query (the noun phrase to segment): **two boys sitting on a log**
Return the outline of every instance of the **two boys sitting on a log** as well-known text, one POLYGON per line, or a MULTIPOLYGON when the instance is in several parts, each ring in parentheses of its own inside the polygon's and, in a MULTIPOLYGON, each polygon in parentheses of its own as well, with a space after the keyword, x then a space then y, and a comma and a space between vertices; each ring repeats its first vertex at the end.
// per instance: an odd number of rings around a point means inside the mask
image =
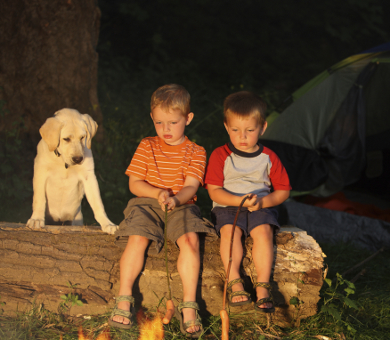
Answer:
POLYGON ((199 337, 203 330, 200 317, 198 313, 199 307, 195 300, 200 267, 199 242, 198 233, 218 233, 221 238, 221 257, 226 271, 229 261, 230 237, 237 208, 244 196, 248 196, 239 215, 233 244, 234 248, 228 288, 230 305, 241 305, 251 303, 250 296, 244 289, 239 269, 243 254, 241 237, 250 235, 253 239, 252 255, 257 273, 256 291, 257 299, 255 308, 262 312, 274 312, 269 282, 273 260, 273 236, 279 229, 275 207, 287 199, 291 189, 286 171, 275 153, 258 143, 258 137, 263 134, 267 126, 265 115, 266 105, 261 98, 253 93, 243 91, 229 95, 224 102, 224 124, 231 141, 213 151, 208 164, 205 179, 213 205, 212 215, 215 223, 215 230, 201 218, 200 209, 195 205, 197 188, 202 185, 206 167, 206 153, 204 148, 189 140, 184 134, 185 126, 190 124, 194 116, 190 109, 190 95, 181 85, 170 84, 158 88, 153 94, 151 100, 151 116, 158 136, 144 138, 139 145, 126 172, 129 177, 129 189, 137 197, 130 200, 125 210, 125 218, 120 225, 117 236, 130 236, 120 262, 120 281, 119 296, 109 321, 110 326, 125 328, 132 327, 133 285, 143 267, 146 248, 154 240, 159 251, 164 243, 164 217, 166 205, 168 210, 168 238, 181 249, 177 264, 183 287, 183 301, 177 306, 182 331, 191 337, 199 337))

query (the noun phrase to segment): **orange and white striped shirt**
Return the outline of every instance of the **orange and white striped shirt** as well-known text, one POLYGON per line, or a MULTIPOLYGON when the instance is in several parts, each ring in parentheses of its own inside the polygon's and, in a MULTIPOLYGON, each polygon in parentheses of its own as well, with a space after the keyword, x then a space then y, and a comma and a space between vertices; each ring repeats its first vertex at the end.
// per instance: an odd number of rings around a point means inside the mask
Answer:
MULTIPOLYGON (((140 143, 134 155, 130 164, 125 173, 129 176, 132 175, 144 180, 153 186, 171 191, 174 195, 182 189, 186 177, 190 176, 195 178, 203 185, 206 162, 206 152, 204 148, 191 141, 186 137, 184 142, 178 145, 168 145, 157 136, 153 137, 146 137, 140 143)), ((196 200, 196 194, 191 200, 186 203, 194 203, 196 200)))

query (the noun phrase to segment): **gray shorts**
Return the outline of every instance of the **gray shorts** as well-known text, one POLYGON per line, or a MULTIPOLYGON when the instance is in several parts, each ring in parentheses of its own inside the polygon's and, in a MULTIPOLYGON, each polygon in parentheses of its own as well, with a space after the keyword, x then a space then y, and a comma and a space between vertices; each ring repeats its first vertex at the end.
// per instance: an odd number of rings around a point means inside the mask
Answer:
MULTIPOLYGON (((280 227, 277 220, 278 214, 277 208, 266 208, 258 210, 259 211, 249 212, 247 208, 241 208, 240 212, 238 217, 236 226, 240 228, 243 232, 246 238, 248 237, 251 231, 258 226, 264 224, 270 224, 273 229, 275 235, 280 229, 280 227)), ((215 224, 215 228, 219 236, 220 234, 220 230, 224 225, 229 224, 233 224, 237 211, 238 207, 227 206, 229 207, 215 207, 212 211, 212 219, 215 224)))
MULTIPOLYGON (((164 243, 164 236, 165 214, 158 203, 157 199, 149 198, 132 198, 124 211, 125 218, 120 224, 115 236, 127 236, 136 235, 143 236, 151 240, 156 242, 156 248, 159 253, 164 243)), ((167 233, 167 238, 176 244, 177 239, 183 235, 190 232, 216 234, 211 222, 201 216, 199 207, 194 204, 184 204, 176 208, 168 214, 167 222, 168 226, 167 233)))

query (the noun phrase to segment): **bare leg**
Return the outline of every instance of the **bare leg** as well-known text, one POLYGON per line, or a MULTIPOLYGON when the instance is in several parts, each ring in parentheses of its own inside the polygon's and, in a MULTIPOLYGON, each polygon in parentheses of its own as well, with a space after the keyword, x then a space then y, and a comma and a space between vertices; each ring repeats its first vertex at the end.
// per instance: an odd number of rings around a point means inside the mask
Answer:
MULTIPOLYGON (((274 255, 273 238, 273 228, 268 224, 264 224, 259 226, 252 230, 250 234, 253 239, 252 256, 257 274, 257 282, 269 282, 270 277, 271 273, 274 255)), ((257 301, 262 298, 269 297, 268 291, 263 287, 257 287, 256 289, 257 301)), ((272 303, 268 302, 259 306, 261 308, 272 308, 272 303)))
MULTIPOLYGON (((196 301, 196 293, 199 275, 200 267, 199 240, 198 233, 191 232, 183 235, 176 241, 180 249, 177 265, 178 271, 182 281, 183 287, 183 302, 196 301)), ((183 308, 182 312, 183 316, 183 321, 186 322, 190 320, 195 320, 196 318, 195 310, 190 308, 183 308)), ((192 333, 200 330, 199 326, 194 326, 187 329, 186 331, 192 333)))
MULTIPOLYGON (((242 230, 236 226, 233 243, 232 263, 229 275, 228 281, 240 278, 240 266, 243 256, 243 249, 241 241, 242 234, 242 230)), ((233 225, 229 224, 223 226, 220 231, 221 237, 220 249, 221 257, 226 273, 228 268, 229 262, 230 250, 231 234, 233 225)), ((244 291, 243 283, 238 283, 232 286, 232 291, 244 291)), ((232 302, 239 302, 248 300, 247 296, 236 296, 232 298, 232 302)))
MULTIPOLYGON (((120 260, 120 282, 119 295, 132 295, 132 290, 134 283, 136 279, 140 273, 144 264, 145 252, 150 240, 145 237, 136 235, 131 235, 133 236, 129 236, 128 242, 120 260)), ((121 316, 117 315, 113 317, 113 321, 125 324, 129 324, 130 320, 121 316)), ((130 303, 126 301, 122 301, 118 303, 118 309, 129 310, 130 306, 130 303)))

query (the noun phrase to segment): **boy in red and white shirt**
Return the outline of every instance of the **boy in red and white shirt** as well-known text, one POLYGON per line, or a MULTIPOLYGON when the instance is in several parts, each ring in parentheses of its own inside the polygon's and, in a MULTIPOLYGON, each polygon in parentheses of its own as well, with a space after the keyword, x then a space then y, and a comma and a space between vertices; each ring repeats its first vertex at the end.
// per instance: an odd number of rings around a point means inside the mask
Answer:
POLYGON ((116 236, 129 236, 128 242, 120 261, 120 285, 118 301, 109 320, 111 326, 130 329, 132 315, 130 310, 135 301, 132 296, 134 282, 140 273, 144 264, 145 252, 150 242, 154 241, 159 252, 164 242, 164 234, 165 206, 169 207, 167 237, 181 249, 177 265, 183 286, 183 302, 179 304, 177 314, 181 322, 181 331, 191 337, 198 337, 202 332, 202 324, 198 314, 199 306, 195 301, 200 267, 199 242, 198 232, 215 233, 214 229, 201 216, 200 209, 194 204, 199 185, 203 185, 203 180, 206 163, 206 153, 204 148, 190 141, 184 134, 185 127, 190 124, 194 116, 190 109, 190 95, 181 85, 172 84, 159 87, 153 94, 151 100, 151 116, 158 136, 144 138, 139 145, 126 172, 129 177, 129 187, 131 192, 138 197, 130 200, 124 212, 125 220, 120 223, 116 236))
POLYGON ((273 301, 270 292, 271 287, 269 283, 274 256, 273 245, 274 233, 280 229, 277 219, 277 211, 274 207, 280 204, 288 198, 291 188, 287 173, 280 160, 274 152, 260 144, 258 138, 265 132, 267 125, 265 118, 266 105, 261 98, 250 92, 242 91, 229 95, 224 102, 224 124, 230 138, 230 142, 214 150, 210 157, 206 172, 205 181, 210 197, 213 201, 213 207, 212 214, 215 221, 215 227, 221 238, 220 250, 223 263, 226 271, 229 263, 230 243, 232 228, 237 209, 245 195, 248 196, 239 215, 233 242, 233 250, 232 263, 228 284, 229 302, 231 306, 238 306, 251 303, 250 294, 244 291, 243 281, 240 277, 239 270, 243 254, 241 239, 242 235, 246 237, 250 235, 253 239, 252 255, 257 273, 257 282, 253 285, 256 289, 257 300, 255 306, 257 310, 268 313, 274 311, 273 301))

